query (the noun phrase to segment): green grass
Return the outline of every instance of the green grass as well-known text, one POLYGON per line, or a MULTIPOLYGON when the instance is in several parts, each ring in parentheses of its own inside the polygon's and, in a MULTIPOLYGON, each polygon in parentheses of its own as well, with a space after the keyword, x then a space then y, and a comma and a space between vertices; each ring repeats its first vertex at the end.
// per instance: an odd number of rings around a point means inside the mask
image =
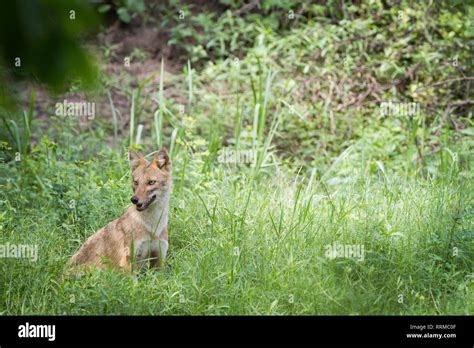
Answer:
MULTIPOLYGON (((37 244, 38 261, 0 258, 0 315, 29 314, 131 314, 195 315, 268 314, 429 315, 474 313, 473 283, 474 235, 474 133, 472 109, 459 107, 446 111, 446 104, 466 99, 471 87, 466 83, 445 83, 459 75, 472 76, 465 42, 470 35, 462 14, 427 16, 424 5, 401 3, 408 20, 398 21, 398 8, 377 9, 376 1, 346 9, 357 18, 336 23, 324 17, 324 7, 313 7, 317 19, 277 31, 259 21, 237 21, 218 41, 208 43, 210 56, 186 57, 181 73, 163 65, 139 82, 126 69, 116 74, 101 73, 97 101, 98 116, 84 128, 72 117, 37 117, 32 92, 28 113, 0 112, 0 244, 37 244), (172 159, 174 187, 170 215, 170 249, 164 270, 128 275, 116 270, 94 271, 80 279, 63 277, 65 263, 90 235, 123 213, 131 195, 131 182, 126 153, 129 146, 148 153, 167 145, 172 159), (421 112, 416 115, 381 115, 380 102, 420 102, 421 112), (334 244, 364 247, 363 261, 352 257, 328 258, 327 247, 334 244), (218 161, 222 151, 253 153, 252 159, 236 163, 218 161), (235 40, 243 35, 254 44, 240 47, 235 40), (462 63, 458 68, 446 63, 456 55, 462 63), (368 82, 375 83, 375 92, 367 94, 368 82), (363 41, 361 31, 374 34, 363 41), (226 42, 238 45, 228 52, 226 42), (128 105, 118 98, 127 95, 128 105), (408 19, 419 24, 410 27, 408 19)), ((228 13, 216 22, 199 16, 199 27, 213 27, 212 35, 233 20, 228 13)), ((172 41, 180 38, 185 21, 172 29, 172 41)), ((182 42, 187 51, 201 46, 182 42)))
POLYGON ((85 162, 73 164, 71 159, 78 155, 73 148, 52 150, 64 161, 54 161, 43 143, 36 161, 39 175, 50 173, 43 181, 49 190, 37 192, 12 168, 1 196, 1 243, 38 244, 39 261, 4 259, 0 264, 0 313, 5 314, 468 314, 473 312, 472 290, 473 182, 458 175, 446 175, 431 179, 403 179, 394 175, 387 178, 381 174, 369 177, 356 171, 349 182, 334 184, 324 179, 313 178, 312 183, 285 170, 272 169, 252 181, 246 174, 252 169, 217 166, 206 176, 199 172, 204 163, 188 157, 186 173, 181 177, 183 162, 179 155, 174 158, 174 189, 170 221, 170 250, 167 265, 162 272, 151 271, 133 276, 114 271, 96 271, 82 279, 62 279, 64 263, 87 237, 122 212, 130 195, 128 165, 120 154, 102 151, 85 162), (325 255, 325 246, 332 243, 364 245, 365 255, 363 262, 352 258, 329 259, 325 255), (453 247, 458 249, 458 256, 453 256, 453 247))
MULTIPOLYGON (((142 142, 133 146, 154 150, 161 137, 172 146, 174 188, 170 218, 170 246, 168 262, 163 270, 130 275, 117 271, 95 271, 80 279, 63 277, 64 266, 68 259, 91 234, 120 215, 128 204, 131 193, 129 168, 125 153, 133 133, 123 135, 116 147, 108 148, 103 145, 109 136, 118 142, 115 121, 111 130, 103 122, 80 133, 74 132, 74 119, 54 118, 48 134, 39 140, 28 155, 28 166, 15 162, 1 163, 0 226, 0 244, 32 244, 38 246, 38 260, 0 259, 0 314, 230 314, 384 314, 473 314, 472 277, 474 214, 474 184, 468 156, 463 155, 463 144, 450 144, 421 163, 412 160, 415 149, 409 146, 398 156, 407 159, 402 167, 398 161, 374 160, 373 154, 377 149, 369 134, 361 139, 353 139, 344 151, 331 157, 326 166, 301 168, 276 160, 273 139, 283 136, 277 131, 283 115, 280 108, 271 103, 272 71, 250 92, 256 98, 239 98, 237 112, 228 118, 234 125, 229 148, 237 150, 250 149, 257 155, 252 163, 218 163, 215 152, 223 147, 215 132, 227 137, 229 133, 215 125, 214 132, 202 135, 199 128, 207 122, 198 102, 192 116, 173 113, 166 105, 161 77, 159 121, 156 112, 140 123, 161 122, 158 131, 152 127, 143 133, 142 142), (331 259, 326 256, 327 246, 332 244, 364 246, 363 260, 347 257, 331 259), (165 115, 173 130, 161 128, 165 115)), ((132 116, 139 104, 131 107, 132 116)), ((105 100, 114 109, 112 99, 105 100)))
POLYGON ((102 123, 78 133, 74 132, 74 120, 54 118, 48 134, 39 140, 28 155, 28 166, 15 162, 1 163, 0 224, 0 244, 30 244, 38 246, 38 260, 0 259, 0 314, 276 314, 473 314, 472 277, 474 214, 474 184, 468 156, 457 155, 466 151, 461 144, 450 144, 421 163, 411 160, 410 147, 399 156, 408 158, 404 166, 398 166, 399 161, 375 160, 371 154, 377 150, 369 134, 366 138, 352 140, 343 152, 330 158, 326 166, 301 169, 275 159, 273 138, 282 136, 278 131, 282 111, 270 103, 271 75, 269 71, 266 83, 260 83, 254 101, 241 97, 238 106, 253 112, 238 111, 228 118, 235 123, 230 149, 251 149, 256 155, 254 163, 218 163, 215 152, 222 148, 218 125, 207 135, 199 134, 200 123, 207 122, 200 111, 192 116, 175 114, 164 105, 168 102, 160 91, 160 120, 150 114, 142 123, 164 122, 164 114, 173 126, 170 136, 160 127, 155 134, 152 126, 144 133, 139 148, 154 149, 161 136, 172 146, 174 188, 170 218, 170 246, 168 262, 163 270, 130 275, 117 271, 95 271, 80 279, 63 277, 64 266, 68 259, 91 234, 120 215, 128 204, 131 191, 129 168, 125 153, 132 136, 125 134, 115 148, 103 147, 108 136, 116 139, 116 124, 111 131, 102 123), (364 246, 363 260, 347 257, 331 259, 326 256, 326 247, 334 244, 364 246), (269 124, 267 131, 258 131, 269 124))

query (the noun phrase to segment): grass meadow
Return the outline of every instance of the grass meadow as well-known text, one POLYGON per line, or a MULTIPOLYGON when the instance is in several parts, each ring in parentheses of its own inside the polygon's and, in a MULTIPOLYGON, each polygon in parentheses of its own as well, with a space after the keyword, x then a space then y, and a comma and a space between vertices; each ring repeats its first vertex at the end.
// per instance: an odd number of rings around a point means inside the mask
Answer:
MULTIPOLYGON (((65 94, 46 98, 39 85, 25 85, 17 92, 22 106, 18 112, 2 114, 2 132, 8 140, 1 143, 0 184, 0 245, 36 245, 37 259, 0 258, 0 315, 468 315, 473 313, 474 197, 472 108, 452 103, 450 111, 434 102, 459 100, 469 88, 464 84, 457 90, 433 83, 458 77, 456 67, 441 64, 451 55, 444 51, 436 55, 439 46, 422 46, 418 54, 399 45, 404 36, 423 41, 431 22, 417 4, 402 2, 403 10, 424 25, 393 24, 387 33, 373 34, 374 46, 359 45, 360 35, 350 36, 368 24, 359 18, 337 24, 328 21, 303 22, 282 34, 255 23, 255 39, 235 55, 202 57, 195 51, 178 62, 149 56, 143 51, 134 51, 131 68, 124 66, 113 46, 95 45, 100 68, 98 89, 84 92, 75 85, 65 94), (132 195, 130 170, 126 154, 129 147, 148 155, 164 146, 169 150, 173 167, 173 188, 169 222, 170 246, 165 267, 161 271, 149 270, 131 275, 115 270, 95 270, 81 278, 64 277, 64 264, 90 235, 123 213, 132 195), (94 118, 57 115, 54 105, 67 99, 92 101, 96 108, 94 118), (418 113, 381 113, 381 101, 415 102, 422 107, 418 113), (398 57, 376 47, 381 40, 398 57), (406 72, 419 61, 423 62, 421 70, 406 72), (372 71, 379 84, 368 85, 372 71), (359 99, 367 87, 371 93, 359 99)), ((238 21, 221 35, 226 48, 234 30, 240 37, 247 35, 238 21)), ((455 40, 443 26, 455 25, 457 16, 445 21, 436 40, 455 40)), ((399 14, 395 10, 382 13, 395 20, 399 14)), ((223 15, 216 24, 230 20, 223 15)))

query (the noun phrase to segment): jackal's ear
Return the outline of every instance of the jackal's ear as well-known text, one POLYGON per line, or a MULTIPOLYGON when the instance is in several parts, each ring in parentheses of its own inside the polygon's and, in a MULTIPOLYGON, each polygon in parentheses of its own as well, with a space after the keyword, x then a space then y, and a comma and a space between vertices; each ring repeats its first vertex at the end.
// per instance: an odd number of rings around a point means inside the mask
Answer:
POLYGON ((157 152, 154 156, 153 159, 152 164, 155 164, 158 168, 166 170, 170 170, 170 159, 167 152, 165 148, 163 148, 157 152))
POLYGON ((132 172, 133 171, 139 166, 146 163, 147 162, 143 156, 132 150, 129 150, 129 160, 131 168, 132 172))

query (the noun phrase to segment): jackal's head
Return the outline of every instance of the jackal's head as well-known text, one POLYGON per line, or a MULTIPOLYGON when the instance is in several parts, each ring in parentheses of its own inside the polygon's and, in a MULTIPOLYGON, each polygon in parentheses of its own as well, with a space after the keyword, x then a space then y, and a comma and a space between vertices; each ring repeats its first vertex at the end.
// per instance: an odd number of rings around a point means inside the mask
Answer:
POLYGON ((165 198, 169 195, 171 188, 171 163, 168 155, 166 149, 162 149, 156 153, 151 161, 146 160, 143 156, 129 149, 129 158, 132 174, 132 186, 134 195, 131 198, 132 203, 135 204, 138 211, 143 211, 155 202, 165 198))

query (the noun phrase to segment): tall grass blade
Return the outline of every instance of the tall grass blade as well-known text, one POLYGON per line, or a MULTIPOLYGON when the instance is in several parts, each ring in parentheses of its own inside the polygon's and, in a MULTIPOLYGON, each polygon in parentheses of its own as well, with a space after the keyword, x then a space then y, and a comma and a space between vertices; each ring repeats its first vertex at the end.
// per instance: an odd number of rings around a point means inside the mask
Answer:
POLYGON ((109 90, 107 90, 108 97, 113 118, 114 136, 114 148, 116 148, 117 147, 118 135, 117 118, 117 115, 115 107, 109 90))
POLYGON ((135 119, 135 91, 133 91, 132 94, 132 101, 130 113, 130 128, 129 141, 129 145, 132 146, 133 144, 134 131, 135 119))

